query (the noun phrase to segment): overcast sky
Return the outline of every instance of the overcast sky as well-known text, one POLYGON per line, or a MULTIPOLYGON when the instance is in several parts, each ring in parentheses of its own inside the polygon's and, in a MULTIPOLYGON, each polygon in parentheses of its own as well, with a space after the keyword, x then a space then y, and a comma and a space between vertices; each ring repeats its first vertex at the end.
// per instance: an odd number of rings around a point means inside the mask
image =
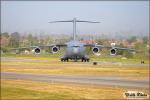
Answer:
POLYGON ((59 23, 51 24, 47 23, 50 21, 61 20, 69 20, 74 18, 75 16, 77 19, 84 20, 94 21, 98 21, 102 22, 98 24, 80 23, 77 24, 77 33, 84 34, 88 33, 103 34, 111 33, 136 34, 148 35, 149 31, 149 1, 69 1, 35 1, 2 1, 1 4, 1 31, 4 32, 10 32, 31 33, 42 33, 42 32, 50 34, 51 33, 55 33, 59 34, 66 33, 72 33, 72 23, 59 23))

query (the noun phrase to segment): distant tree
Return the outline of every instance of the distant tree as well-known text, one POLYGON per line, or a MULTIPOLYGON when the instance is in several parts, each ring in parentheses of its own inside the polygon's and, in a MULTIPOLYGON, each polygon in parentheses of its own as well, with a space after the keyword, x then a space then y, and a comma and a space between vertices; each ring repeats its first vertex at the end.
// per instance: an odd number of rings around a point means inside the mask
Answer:
POLYGON ((52 37, 48 36, 45 38, 45 44, 47 45, 52 44, 53 40, 52 37))
POLYGON ((27 37, 28 43, 30 46, 33 45, 34 41, 32 34, 29 34, 27 37))
POLYGON ((0 50, 0 52, 5 53, 9 52, 10 50, 6 47, 1 47, 0 50))
POLYGON ((149 40, 148 37, 144 36, 142 39, 145 45, 146 44, 147 44, 149 40))
POLYGON ((136 36, 131 36, 133 37, 130 37, 127 41, 130 43, 136 42, 137 38, 136 36))
POLYGON ((0 35, 7 38, 9 38, 9 33, 7 32, 5 32, 0 35))
POLYGON ((96 43, 103 45, 105 41, 104 39, 98 39, 97 38, 96 43))
POLYGON ((19 47, 20 41, 20 34, 17 32, 15 32, 10 35, 9 43, 9 47, 14 47, 15 48, 19 47))
POLYGON ((33 40, 33 45, 38 45, 38 41, 39 41, 37 37, 35 35, 33 38, 34 42, 33 40))

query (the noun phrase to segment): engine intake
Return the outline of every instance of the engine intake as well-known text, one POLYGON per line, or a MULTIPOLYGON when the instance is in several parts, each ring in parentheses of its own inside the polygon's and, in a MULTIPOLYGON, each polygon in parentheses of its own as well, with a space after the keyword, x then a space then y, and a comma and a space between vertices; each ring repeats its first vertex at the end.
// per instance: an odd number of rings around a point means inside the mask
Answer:
POLYGON ((52 48, 52 53, 57 53, 59 51, 59 47, 55 46, 53 47, 52 48))
POLYGON ((93 47, 92 51, 93 51, 94 54, 99 52, 99 48, 97 47, 93 47))
POLYGON ((110 55, 116 55, 117 54, 117 50, 115 49, 111 49, 110 51, 110 55))
POLYGON ((34 51, 35 54, 40 54, 41 53, 41 49, 39 48, 35 48, 34 51))

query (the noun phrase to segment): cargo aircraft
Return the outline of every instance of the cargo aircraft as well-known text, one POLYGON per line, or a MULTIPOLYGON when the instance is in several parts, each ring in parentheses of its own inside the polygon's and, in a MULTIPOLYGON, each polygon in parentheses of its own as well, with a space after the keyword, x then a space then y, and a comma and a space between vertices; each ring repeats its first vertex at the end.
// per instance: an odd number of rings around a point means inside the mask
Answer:
POLYGON ((33 48, 34 53, 36 54, 40 54, 41 52, 41 48, 48 48, 50 49, 52 53, 57 53, 60 49, 62 47, 66 47, 66 49, 65 54, 59 59, 63 62, 67 61, 68 62, 70 60, 74 60, 75 62, 79 60, 81 60, 83 62, 89 62, 90 59, 86 53, 85 50, 86 47, 90 47, 92 48, 92 52, 95 54, 100 52, 102 48, 109 48, 110 50, 110 55, 116 55, 118 50, 125 50, 134 51, 134 49, 127 48, 123 48, 114 46, 108 46, 97 44, 91 44, 81 43, 80 41, 76 40, 76 25, 77 21, 79 24, 80 22, 83 23, 99 23, 101 22, 89 21, 78 20, 75 18, 73 18, 73 20, 57 21, 53 21, 48 23, 54 23, 65 22, 69 22, 73 23, 73 40, 70 41, 64 44, 56 44, 46 45, 38 46, 22 47, 21 47, 17 49, 22 49, 33 48))

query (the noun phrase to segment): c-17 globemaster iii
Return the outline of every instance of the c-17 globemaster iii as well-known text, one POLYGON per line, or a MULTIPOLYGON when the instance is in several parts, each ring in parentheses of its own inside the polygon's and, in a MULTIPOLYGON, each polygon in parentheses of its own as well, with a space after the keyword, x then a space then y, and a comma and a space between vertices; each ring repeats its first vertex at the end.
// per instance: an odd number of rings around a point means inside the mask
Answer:
POLYGON ((125 50, 134 51, 134 49, 126 48, 117 47, 113 46, 108 46, 96 44, 91 44, 81 43, 80 41, 76 40, 76 24, 77 22, 92 23, 99 23, 101 22, 89 21, 77 20, 75 17, 73 20, 59 21, 53 21, 48 23, 52 23, 65 22, 72 22, 73 24, 73 40, 70 41, 64 44, 57 44, 47 45, 37 46, 23 47, 17 48, 20 49, 34 48, 33 50, 35 54, 40 54, 41 52, 41 48, 47 47, 51 49, 52 53, 57 53, 60 49, 60 47, 66 47, 66 49, 65 54, 61 57, 61 61, 69 61, 69 59, 71 60, 78 61, 76 60, 81 60, 83 62, 89 62, 90 59, 89 58, 86 54, 85 49, 87 47, 92 47, 92 50, 94 54, 99 53, 102 48, 110 48, 110 54, 112 55, 116 55, 118 50, 125 50))

